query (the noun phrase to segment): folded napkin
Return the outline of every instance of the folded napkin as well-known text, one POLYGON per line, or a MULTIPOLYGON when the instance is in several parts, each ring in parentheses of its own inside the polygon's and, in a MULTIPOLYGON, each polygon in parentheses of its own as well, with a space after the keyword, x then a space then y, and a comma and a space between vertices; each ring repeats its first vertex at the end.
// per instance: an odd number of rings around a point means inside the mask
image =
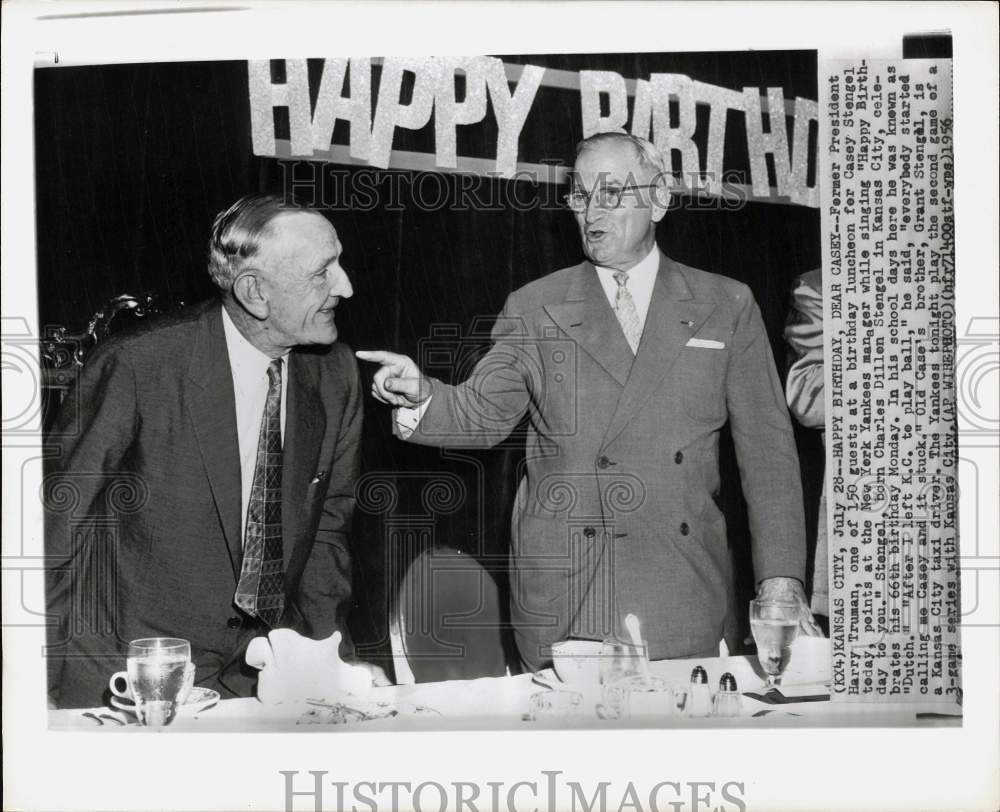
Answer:
POLYGON ((245 657, 248 664, 260 670, 256 694, 263 704, 301 701, 307 699, 326 699, 347 694, 358 696, 366 695, 372 687, 372 675, 368 668, 344 662, 338 655, 342 634, 338 631, 325 640, 311 640, 290 629, 277 629, 270 632, 267 637, 255 637, 248 646, 245 657))

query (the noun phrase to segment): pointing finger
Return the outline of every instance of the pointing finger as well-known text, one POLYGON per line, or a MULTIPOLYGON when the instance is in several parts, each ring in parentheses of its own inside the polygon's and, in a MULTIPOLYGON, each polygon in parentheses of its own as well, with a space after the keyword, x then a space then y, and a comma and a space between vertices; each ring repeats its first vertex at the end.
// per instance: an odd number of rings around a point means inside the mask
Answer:
POLYGON ((384 365, 389 364, 401 362, 401 356, 387 351, 368 351, 360 350, 355 352, 356 357, 362 360, 384 365))

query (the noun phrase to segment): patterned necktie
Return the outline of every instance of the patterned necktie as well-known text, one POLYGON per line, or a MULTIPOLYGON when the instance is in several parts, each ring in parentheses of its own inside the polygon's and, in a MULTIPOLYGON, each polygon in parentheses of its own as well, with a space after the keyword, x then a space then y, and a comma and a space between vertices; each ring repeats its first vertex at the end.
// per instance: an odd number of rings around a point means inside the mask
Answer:
POLYGON ((281 501, 282 461, 281 416, 282 362, 280 358, 272 361, 267 370, 269 385, 259 436, 256 462, 247 513, 244 549, 241 573, 235 596, 235 605, 250 615, 258 617, 272 628, 277 624, 283 612, 284 590, 281 501))
POLYGON ((628 273, 619 271, 612 274, 618 286, 614 306, 614 311, 621 325, 626 338, 634 354, 636 353, 642 333, 642 329, 634 299, 626 286, 628 281, 628 273))

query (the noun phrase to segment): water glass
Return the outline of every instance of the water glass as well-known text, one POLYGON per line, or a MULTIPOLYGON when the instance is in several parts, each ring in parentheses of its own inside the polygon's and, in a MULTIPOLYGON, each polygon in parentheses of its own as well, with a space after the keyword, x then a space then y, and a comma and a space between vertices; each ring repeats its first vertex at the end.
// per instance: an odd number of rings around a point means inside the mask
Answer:
POLYGON ((110 687, 113 694, 133 701, 137 718, 140 724, 153 727, 163 726, 170 723, 176 715, 178 707, 187 699, 193 685, 194 672, 189 641, 177 638, 145 638, 132 641, 127 648, 126 672, 118 672, 111 677, 110 687), (118 684, 124 678, 128 690, 122 691, 118 684))
POLYGON ((767 678, 765 687, 769 689, 777 685, 789 662, 791 655, 791 647, 797 635, 799 623, 799 605, 796 601, 773 600, 752 600, 750 604, 750 621, 751 629, 757 648, 757 658, 767 678))

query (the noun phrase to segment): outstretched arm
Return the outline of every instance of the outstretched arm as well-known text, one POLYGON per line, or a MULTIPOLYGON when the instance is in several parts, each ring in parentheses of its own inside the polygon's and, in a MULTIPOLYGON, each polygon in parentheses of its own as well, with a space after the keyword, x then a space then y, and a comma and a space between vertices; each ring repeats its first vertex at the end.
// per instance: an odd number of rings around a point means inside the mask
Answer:
POLYGON ((528 409, 534 385, 532 371, 541 369, 536 341, 528 335, 522 320, 508 315, 506 306, 492 331, 493 345, 487 354, 478 362, 466 381, 454 386, 424 376, 414 361, 407 356, 381 351, 359 351, 357 357, 381 364, 373 379, 372 394, 377 400, 399 408, 418 408, 416 424, 410 432, 403 431, 401 436, 416 443, 444 447, 490 447, 506 438, 528 409))

